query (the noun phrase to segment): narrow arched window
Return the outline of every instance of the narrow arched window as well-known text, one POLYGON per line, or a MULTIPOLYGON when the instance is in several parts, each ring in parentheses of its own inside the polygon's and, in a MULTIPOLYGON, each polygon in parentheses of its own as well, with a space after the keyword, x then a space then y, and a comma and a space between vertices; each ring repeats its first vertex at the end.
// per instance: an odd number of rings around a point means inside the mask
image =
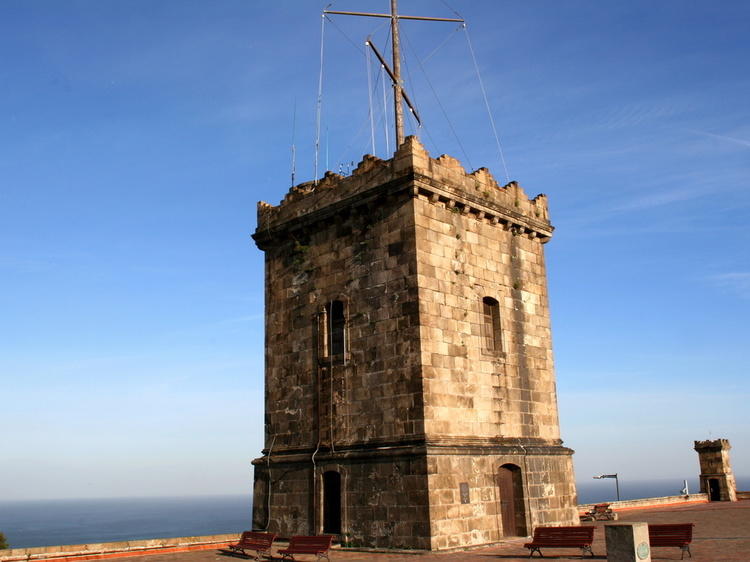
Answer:
POLYGON ((329 322, 330 352, 332 357, 343 356, 345 344, 345 325, 344 304, 342 301, 334 300, 329 303, 328 317, 329 322))
POLYGON ((500 317, 499 304, 497 300, 491 297, 484 297, 482 300, 482 332, 485 351, 492 353, 502 352, 502 337, 500 317))
POLYGON ((325 304, 322 308, 319 315, 319 326, 318 330, 319 344, 319 353, 323 360, 335 364, 343 364, 345 355, 346 337, 345 307, 343 302, 338 300, 332 300, 325 304))

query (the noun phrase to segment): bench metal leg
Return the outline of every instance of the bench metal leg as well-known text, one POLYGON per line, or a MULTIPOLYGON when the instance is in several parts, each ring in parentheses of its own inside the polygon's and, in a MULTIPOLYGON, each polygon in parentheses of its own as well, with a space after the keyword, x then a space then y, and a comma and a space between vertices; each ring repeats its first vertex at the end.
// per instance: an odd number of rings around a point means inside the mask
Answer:
POLYGON ((682 553, 681 560, 682 558, 683 560, 686 550, 689 555, 691 559, 692 558, 692 554, 690 550, 689 545, 686 545, 681 547, 682 553))
POLYGON ((584 558, 587 551, 593 558, 594 556, 594 554, 591 546, 590 545, 586 545, 586 546, 581 547, 582 553, 582 558, 584 558))
POLYGON ((540 555, 538 556, 543 557, 543 555, 540 550, 540 547, 528 547, 530 551, 529 556, 530 559, 536 551, 540 555))

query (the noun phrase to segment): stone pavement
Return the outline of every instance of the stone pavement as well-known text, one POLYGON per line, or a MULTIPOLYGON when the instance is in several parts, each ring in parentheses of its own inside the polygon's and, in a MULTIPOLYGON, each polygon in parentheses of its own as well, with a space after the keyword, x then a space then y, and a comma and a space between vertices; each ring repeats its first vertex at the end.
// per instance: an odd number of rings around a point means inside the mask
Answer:
MULTIPOLYGON (((643 521, 651 523, 695 523, 694 538, 691 548, 694 562, 750 561, 750 501, 739 501, 662 507, 624 511, 619 513, 619 521, 643 521)), ((444 553, 387 554, 370 552, 333 550, 331 554, 331 562, 373 562, 377 561, 440 562, 468 561, 475 562, 496 560, 504 562, 520 562, 529 560, 523 545, 526 539, 512 539, 504 544, 467 551, 444 553)), ((169 554, 156 554, 144 556, 128 556, 126 562, 230 562, 246 558, 225 555, 213 550, 169 554)), ((554 560, 581 559, 579 549, 543 549, 544 558, 554 560)), ((661 547, 653 550, 652 560, 680 560, 681 549, 674 547, 667 548, 661 547)), ((603 522, 596 522, 598 528, 593 548, 595 559, 606 560, 605 552, 603 522)), ((298 561, 314 561, 315 557, 299 556, 298 561)), ((274 556, 274 560, 280 560, 280 556, 274 556)))

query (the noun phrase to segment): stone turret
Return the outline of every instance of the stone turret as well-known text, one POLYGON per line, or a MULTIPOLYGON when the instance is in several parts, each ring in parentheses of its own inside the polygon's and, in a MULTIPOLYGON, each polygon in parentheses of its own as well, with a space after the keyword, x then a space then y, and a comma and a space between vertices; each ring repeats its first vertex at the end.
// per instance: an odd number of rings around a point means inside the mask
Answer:
POLYGON ((440 550, 493 543, 505 536, 527 535, 538 525, 578 524, 571 452, 560 440, 543 245, 553 235, 544 194, 530 199, 515 181, 501 187, 485 168, 470 173, 452 156, 431 157, 415 137, 409 137, 389 161, 367 155, 349 177, 328 172, 321 180, 294 186, 277 207, 260 202, 255 241, 266 257, 266 371, 265 450, 255 462, 254 525, 283 535, 330 533, 345 541, 365 546, 440 550))
POLYGON ((700 467, 700 489, 702 493, 708 493, 710 501, 737 501, 735 478, 730 463, 729 452, 731 445, 727 439, 715 439, 717 440, 694 441, 694 449, 698 452, 700 467))

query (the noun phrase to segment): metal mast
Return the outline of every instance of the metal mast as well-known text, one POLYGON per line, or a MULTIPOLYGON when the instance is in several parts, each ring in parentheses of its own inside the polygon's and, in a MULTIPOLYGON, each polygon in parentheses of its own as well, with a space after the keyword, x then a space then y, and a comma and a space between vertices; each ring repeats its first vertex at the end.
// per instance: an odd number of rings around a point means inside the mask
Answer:
MULTIPOLYGON (((464 19, 408 16, 398 15, 397 0, 391 0, 391 13, 387 14, 335 11, 324 10, 324 14, 348 15, 387 18, 391 18, 392 56, 392 70, 384 65, 392 79, 394 91, 394 107, 396 140, 397 148, 404 142, 404 129, 403 108, 402 104, 405 94, 402 87, 399 33, 399 19, 464 23, 464 19)), ((377 53, 372 43, 368 41, 368 45, 377 53)), ((413 108, 407 97, 407 103, 413 108)), ((384 62, 378 53, 379 58, 384 62)))
POLYGON ((399 28, 397 16, 398 11, 397 6, 397 0, 391 0, 391 25, 393 72, 395 81, 393 85, 394 89, 394 105, 396 136, 396 143, 397 149, 403 143, 404 139, 403 106, 402 108, 402 86, 401 73, 399 32, 399 28))

